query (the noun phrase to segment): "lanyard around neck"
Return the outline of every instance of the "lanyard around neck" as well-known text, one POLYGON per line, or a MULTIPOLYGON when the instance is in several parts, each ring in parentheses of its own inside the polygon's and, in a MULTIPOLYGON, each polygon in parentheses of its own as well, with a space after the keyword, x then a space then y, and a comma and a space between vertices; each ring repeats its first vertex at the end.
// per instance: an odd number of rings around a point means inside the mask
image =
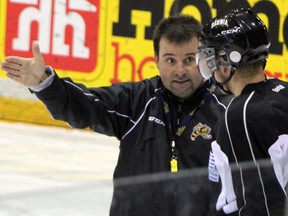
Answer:
MULTIPOLYGON (((204 103, 203 99, 200 104, 195 108, 186 116, 181 120, 179 116, 177 116, 177 123, 175 132, 173 132, 173 127, 172 123, 171 114, 168 102, 163 98, 164 108, 164 110, 166 118, 168 125, 170 137, 172 141, 176 141, 176 139, 182 135, 188 125, 191 121, 195 113, 204 103)), ((179 110, 178 111, 179 113, 179 110)))
POLYGON ((189 113, 187 117, 186 115, 185 118, 180 121, 180 117, 178 115, 177 117, 177 125, 176 130, 174 133, 173 130, 171 115, 170 109, 167 100, 162 96, 164 106, 164 110, 168 125, 169 132, 171 140, 172 140, 171 145, 171 152, 170 167, 170 171, 173 172, 178 172, 178 156, 176 146, 175 140, 176 142, 177 138, 181 136, 185 130, 187 126, 191 121, 197 109, 204 104, 204 100, 202 100, 200 104, 189 113))

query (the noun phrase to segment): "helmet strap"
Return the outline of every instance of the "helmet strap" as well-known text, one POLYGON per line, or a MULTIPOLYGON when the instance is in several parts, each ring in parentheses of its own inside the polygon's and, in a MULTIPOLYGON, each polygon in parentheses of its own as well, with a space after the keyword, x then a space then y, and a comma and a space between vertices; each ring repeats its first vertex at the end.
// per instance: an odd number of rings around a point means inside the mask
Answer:
POLYGON ((214 76, 215 76, 213 72, 213 78, 218 86, 222 89, 221 90, 225 92, 226 93, 230 94, 232 93, 228 90, 225 90, 223 86, 225 84, 229 82, 235 73, 236 69, 235 67, 231 67, 230 74, 228 78, 224 81, 222 82, 221 83, 216 80, 214 76))
POLYGON ((230 74, 228 78, 224 81, 218 84, 223 85, 229 82, 235 73, 236 69, 235 67, 231 67, 230 74))
POLYGON ((263 71, 265 69, 267 62, 267 60, 265 58, 263 65, 263 71))

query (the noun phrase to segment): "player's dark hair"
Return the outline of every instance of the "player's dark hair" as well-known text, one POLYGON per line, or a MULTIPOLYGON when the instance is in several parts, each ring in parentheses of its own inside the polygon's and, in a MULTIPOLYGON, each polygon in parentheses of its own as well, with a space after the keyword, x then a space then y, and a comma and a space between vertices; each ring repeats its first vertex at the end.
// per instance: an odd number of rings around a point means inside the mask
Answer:
POLYGON ((198 38, 202 29, 202 24, 192 16, 188 15, 179 14, 177 15, 171 16, 167 18, 164 18, 156 27, 154 31, 153 39, 153 43, 154 51, 157 56, 159 55, 159 45, 161 38, 165 38, 166 39, 170 42, 177 44, 188 42, 192 40, 192 38, 196 37, 198 38))

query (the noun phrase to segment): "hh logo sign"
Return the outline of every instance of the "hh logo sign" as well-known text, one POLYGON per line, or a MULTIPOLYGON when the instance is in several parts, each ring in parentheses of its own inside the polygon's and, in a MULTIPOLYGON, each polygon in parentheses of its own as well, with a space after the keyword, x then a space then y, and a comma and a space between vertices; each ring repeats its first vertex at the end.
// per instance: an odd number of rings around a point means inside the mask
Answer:
POLYGON ((90 72, 96 68, 97 64, 99 29, 99 10, 100 0, 8 0, 7 7, 5 55, 19 55, 27 57, 32 55, 31 50, 32 41, 36 40, 39 41, 41 51, 44 56, 46 63, 52 65, 54 68, 73 71, 90 72))

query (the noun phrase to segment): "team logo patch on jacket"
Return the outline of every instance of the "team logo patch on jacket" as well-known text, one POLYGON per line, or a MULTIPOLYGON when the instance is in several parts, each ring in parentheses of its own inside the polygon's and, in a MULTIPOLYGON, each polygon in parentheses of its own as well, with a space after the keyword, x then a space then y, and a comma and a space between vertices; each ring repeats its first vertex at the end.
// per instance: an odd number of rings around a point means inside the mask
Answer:
POLYGON ((211 129, 211 128, 205 124, 202 124, 200 121, 195 127, 194 125, 193 131, 191 135, 191 137, 192 141, 196 141, 194 140, 199 136, 203 137, 205 139, 211 139, 212 137, 211 133, 210 135, 211 129))

